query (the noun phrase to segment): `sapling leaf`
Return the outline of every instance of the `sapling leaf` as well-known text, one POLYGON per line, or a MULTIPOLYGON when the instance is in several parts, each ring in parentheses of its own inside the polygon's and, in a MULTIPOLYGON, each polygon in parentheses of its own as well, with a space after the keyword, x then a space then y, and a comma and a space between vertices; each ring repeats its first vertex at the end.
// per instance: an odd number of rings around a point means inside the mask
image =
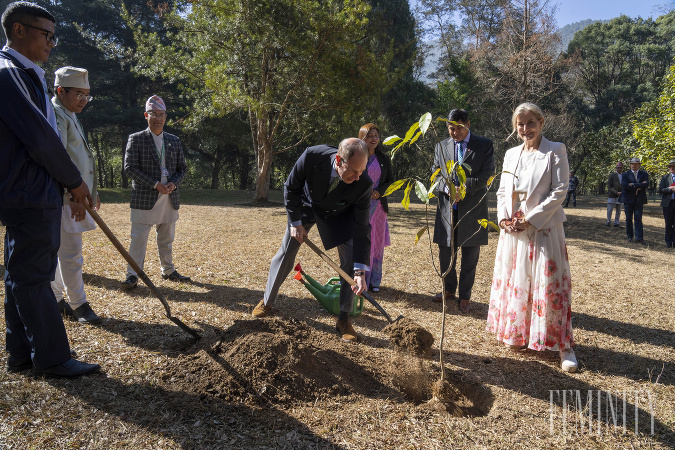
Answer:
POLYGON ((431 176, 430 178, 430 182, 432 182, 432 184, 440 172, 441 170, 441 168, 437 168, 431 176))
POLYGON ((412 187, 413 183, 408 183, 408 184, 404 192, 404 197, 401 203, 403 207, 407 210, 409 210, 410 200, 410 194, 412 187))
POLYGON ((415 191, 417 195, 420 200, 427 204, 429 203, 428 194, 428 190, 427 192, 426 188, 422 182, 418 180, 416 180, 415 187, 415 191))
POLYGON ((401 140, 403 139, 398 136, 399 135, 394 135, 386 138, 382 143, 385 145, 392 145, 396 143, 401 140))
POLYGON ((421 117, 419 121, 419 127, 421 131, 422 134, 425 134, 432 120, 432 115, 428 112, 421 116, 421 117))
POLYGON ((415 240, 415 244, 417 244, 421 238, 428 229, 426 226, 424 227, 422 227, 416 234, 415 240))
POLYGON ((402 179, 394 182, 388 187, 383 196, 385 196, 389 195, 399 189, 408 180, 406 179, 402 179))

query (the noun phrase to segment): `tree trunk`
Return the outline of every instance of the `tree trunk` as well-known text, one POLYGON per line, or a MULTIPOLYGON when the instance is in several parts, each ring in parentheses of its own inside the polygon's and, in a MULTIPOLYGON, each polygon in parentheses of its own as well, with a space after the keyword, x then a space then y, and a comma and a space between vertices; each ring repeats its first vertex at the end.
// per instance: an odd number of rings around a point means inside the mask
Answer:
POLYGON ((258 153, 257 164, 256 189, 254 202, 264 202, 268 200, 268 196, 270 180, 270 173, 273 157, 271 145, 266 139, 264 143, 259 141, 258 153))

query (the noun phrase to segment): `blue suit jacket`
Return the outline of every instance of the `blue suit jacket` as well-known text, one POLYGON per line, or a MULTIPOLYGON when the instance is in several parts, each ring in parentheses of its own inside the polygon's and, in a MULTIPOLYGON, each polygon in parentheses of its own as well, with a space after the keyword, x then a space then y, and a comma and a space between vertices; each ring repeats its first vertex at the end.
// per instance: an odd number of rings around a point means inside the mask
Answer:
POLYGON ((622 186, 623 190, 621 196, 621 202, 629 204, 647 204, 647 197, 646 190, 649 184, 648 173, 640 169, 637 174, 637 181, 631 169, 627 171, 623 173, 622 180, 622 186))
POLYGON ((8 52, 0 51, 0 117, 0 219, 6 222, 27 221, 60 220, 62 204, 63 186, 70 189, 78 187, 82 182, 79 170, 72 161, 63 145, 59 136, 46 119, 46 108, 52 105, 47 105, 42 84, 34 71, 26 68, 8 52))
POLYGON ((372 191, 372 182, 365 171, 357 181, 348 184, 340 182, 336 188, 327 194, 332 172, 332 163, 337 152, 337 148, 325 145, 321 145, 307 148, 296 162, 284 185, 284 195, 289 223, 300 221, 304 224, 316 223, 324 248, 331 249, 353 238, 354 263, 370 265, 370 235, 369 208, 372 191))

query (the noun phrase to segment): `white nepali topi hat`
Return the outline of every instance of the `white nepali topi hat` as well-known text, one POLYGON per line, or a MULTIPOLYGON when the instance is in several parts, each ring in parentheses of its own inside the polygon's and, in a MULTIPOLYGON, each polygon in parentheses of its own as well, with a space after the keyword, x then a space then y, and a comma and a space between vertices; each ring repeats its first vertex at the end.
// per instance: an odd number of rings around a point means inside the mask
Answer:
POLYGON ((55 80, 54 85, 55 87, 59 86, 67 88, 71 88, 90 89, 88 77, 88 71, 85 69, 69 66, 59 68, 55 72, 55 80))
POLYGON ((156 110, 162 111, 166 111, 166 107, 164 102, 158 95, 150 96, 146 102, 145 109, 146 112, 156 110))

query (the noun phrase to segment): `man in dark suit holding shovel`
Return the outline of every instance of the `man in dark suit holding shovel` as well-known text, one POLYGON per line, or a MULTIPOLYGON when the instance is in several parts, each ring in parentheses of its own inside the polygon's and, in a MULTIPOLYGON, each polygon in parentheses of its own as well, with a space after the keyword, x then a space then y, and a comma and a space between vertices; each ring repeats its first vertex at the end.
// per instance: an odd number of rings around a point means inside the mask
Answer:
POLYGON ((310 228, 316 224, 325 249, 337 247, 342 270, 354 278, 356 286, 352 287, 341 278, 340 301, 340 314, 336 324, 336 330, 343 340, 353 342, 357 340, 357 335, 349 320, 349 314, 352 310, 354 297, 367 289, 365 274, 370 257, 370 235, 369 210, 372 182, 365 172, 368 158, 366 142, 356 138, 349 138, 342 141, 338 148, 323 145, 307 148, 296 162, 284 186, 284 196, 288 219, 286 230, 280 249, 272 260, 264 296, 253 311, 253 316, 258 318, 268 316, 281 285, 292 269, 298 250, 310 228))

